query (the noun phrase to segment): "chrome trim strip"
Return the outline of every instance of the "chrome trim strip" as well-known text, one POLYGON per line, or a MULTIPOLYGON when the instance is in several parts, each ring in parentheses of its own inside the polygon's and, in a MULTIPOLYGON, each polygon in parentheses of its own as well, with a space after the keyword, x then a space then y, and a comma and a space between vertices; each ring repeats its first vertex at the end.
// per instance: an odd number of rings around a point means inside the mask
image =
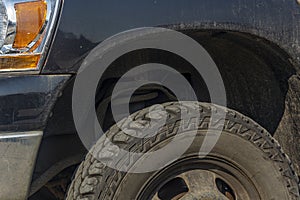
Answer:
POLYGON ((22 200, 27 199, 28 193, 35 164, 36 158, 41 141, 43 133, 42 131, 37 131, 33 132, 28 132, 6 133, 0 133, 0 199, 11 200, 22 200))
MULTIPOLYGON (((42 66, 44 63, 48 54, 49 49, 52 42, 51 39, 55 34, 56 28, 57 28, 56 26, 60 16, 59 16, 61 12, 63 1, 64 0, 54 0, 56 1, 51 3, 55 3, 52 8, 52 13, 48 20, 46 30, 47 28, 45 37, 43 41, 40 45, 41 50, 42 54, 40 59, 36 70, 40 71, 42 68, 42 66)), ((49 3, 50 3, 50 0, 45 0, 49 3)))

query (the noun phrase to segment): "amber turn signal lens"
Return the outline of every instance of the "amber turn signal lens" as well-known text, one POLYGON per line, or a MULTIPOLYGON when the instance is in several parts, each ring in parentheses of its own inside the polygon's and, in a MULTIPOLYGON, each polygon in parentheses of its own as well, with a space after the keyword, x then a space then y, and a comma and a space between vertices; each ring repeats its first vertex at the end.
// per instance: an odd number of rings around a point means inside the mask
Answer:
POLYGON ((35 40, 41 31, 42 28, 45 23, 46 19, 47 11, 47 5, 46 1, 42 0, 37 1, 19 3, 15 4, 16 16, 17 20, 16 35, 13 46, 13 48, 17 49, 26 48, 29 44, 35 40))
POLYGON ((30 54, 26 55, 22 54, 24 55, 8 56, 1 56, 0 59, 0 71, 6 69, 4 70, 11 69, 17 70, 28 69, 36 69, 38 63, 41 55, 39 54, 30 54))

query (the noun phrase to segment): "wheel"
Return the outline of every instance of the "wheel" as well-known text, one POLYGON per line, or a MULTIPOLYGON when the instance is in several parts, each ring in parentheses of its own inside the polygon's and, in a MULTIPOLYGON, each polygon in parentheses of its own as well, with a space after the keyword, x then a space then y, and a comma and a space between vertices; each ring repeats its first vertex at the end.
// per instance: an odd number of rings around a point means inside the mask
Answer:
MULTIPOLYGON (((123 149, 129 149, 133 152, 152 152, 166 145, 178 135, 182 136, 182 142, 188 138, 192 137, 191 131, 197 132, 193 137, 193 142, 181 156, 164 167, 153 172, 137 173, 121 171, 111 168, 105 163, 97 160, 92 155, 100 155, 105 146, 105 140, 100 139, 79 167, 69 188, 67 200, 144 200, 178 200, 207 199, 234 200, 251 200, 256 199, 271 200, 294 200, 299 199, 299 191, 298 178, 295 174, 289 159, 282 151, 279 145, 266 130, 248 118, 234 111, 210 104, 195 102, 175 102, 163 104, 152 110, 149 116, 149 109, 144 109, 132 115, 133 121, 124 120, 111 128, 106 135, 113 143, 123 149), (218 142, 207 156, 199 156, 199 150, 208 132, 208 123, 213 113, 226 112, 223 130, 218 142), (150 121, 152 116, 157 116, 154 112, 161 113, 162 107, 167 114, 167 120, 156 136, 146 139, 130 136, 120 129, 138 132, 140 127, 135 124, 144 124, 150 121), (201 114, 197 119, 197 127, 190 125, 196 120, 190 120, 186 130, 176 128, 182 119, 181 114, 183 110, 189 115, 198 110, 201 114)), ((134 163, 146 163, 146 157, 140 157, 134 163)), ((127 156, 120 159, 118 163, 130 163, 127 156)), ((167 158, 160 156, 157 162, 167 158)), ((106 160, 112 159, 107 155, 106 160)))

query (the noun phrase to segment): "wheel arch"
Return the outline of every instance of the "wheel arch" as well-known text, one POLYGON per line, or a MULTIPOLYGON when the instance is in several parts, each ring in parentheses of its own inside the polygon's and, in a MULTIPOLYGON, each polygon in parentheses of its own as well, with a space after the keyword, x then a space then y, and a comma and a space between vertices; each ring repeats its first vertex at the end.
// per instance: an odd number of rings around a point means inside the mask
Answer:
MULTIPOLYGON (((187 34, 196 40, 209 52, 219 68, 222 76, 226 76, 225 85, 227 91, 231 99, 228 103, 230 108, 236 110, 258 122, 270 132, 274 134, 280 122, 285 110, 285 100, 289 87, 288 81, 292 76, 296 74, 299 68, 294 50, 278 44, 284 41, 280 41, 266 33, 259 33, 255 30, 242 28, 236 25, 216 26, 213 23, 214 28, 191 25, 181 26, 174 25, 172 28, 177 29, 187 34), (247 100, 247 95, 244 93, 239 96, 239 92, 243 92, 243 88, 239 83, 241 80, 251 94, 251 98, 247 100), (224 48, 227 55, 234 55, 234 57, 229 59, 224 56, 224 48), (262 92, 266 92, 265 97, 261 98, 258 96, 262 92), (271 118, 275 119, 271 125, 266 122, 271 118), (256 104, 262 99, 264 99, 264 103, 260 105, 256 104), (271 77, 272 81, 268 82, 266 79, 271 77), (229 81, 232 77, 235 81, 229 81), (258 108, 260 112, 255 112, 258 108), (262 115, 266 113, 268 117, 262 115)), ((32 194, 40 188, 46 183, 62 171, 79 162, 83 159, 86 152, 80 141, 75 129, 72 116, 72 90, 74 81, 75 75, 65 88, 60 98, 53 109, 53 113, 49 119, 45 131, 38 158, 32 185, 32 194), (66 152, 66 147, 69 148, 66 152)), ((120 75, 116 75, 114 71, 119 64, 126 62, 127 57, 122 57, 113 63, 108 71, 102 79, 103 83, 99 88, 107 88, 113 84, 109 80, 113 81, 118 79, 123 71, 130 69, 130 67, 119 70, 120 75)), ((148 56, 142 52, 133 52, 132 56, 137 53, 143 58, 148 56)), ((198 84, 199 80, 194 80, 192 76, 189 80, 198 84)))

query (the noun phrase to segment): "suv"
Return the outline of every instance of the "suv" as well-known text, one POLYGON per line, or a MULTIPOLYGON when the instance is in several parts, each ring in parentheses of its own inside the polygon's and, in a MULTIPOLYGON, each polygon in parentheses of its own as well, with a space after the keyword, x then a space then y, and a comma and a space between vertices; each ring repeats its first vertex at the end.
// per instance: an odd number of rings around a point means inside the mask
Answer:
POLYGON ((252 199, 275 200, 299 200, 300 144, 300 2, 295 0, 226 0, 191 0, 187 1, 173 0, 132 0, 128 1, 106 0, 0 0, 0 171, 0 200, 49 200, 56 199, 79 200, 128 200, 135 199, 172 200, 201 199, 248 200, 252 199))

